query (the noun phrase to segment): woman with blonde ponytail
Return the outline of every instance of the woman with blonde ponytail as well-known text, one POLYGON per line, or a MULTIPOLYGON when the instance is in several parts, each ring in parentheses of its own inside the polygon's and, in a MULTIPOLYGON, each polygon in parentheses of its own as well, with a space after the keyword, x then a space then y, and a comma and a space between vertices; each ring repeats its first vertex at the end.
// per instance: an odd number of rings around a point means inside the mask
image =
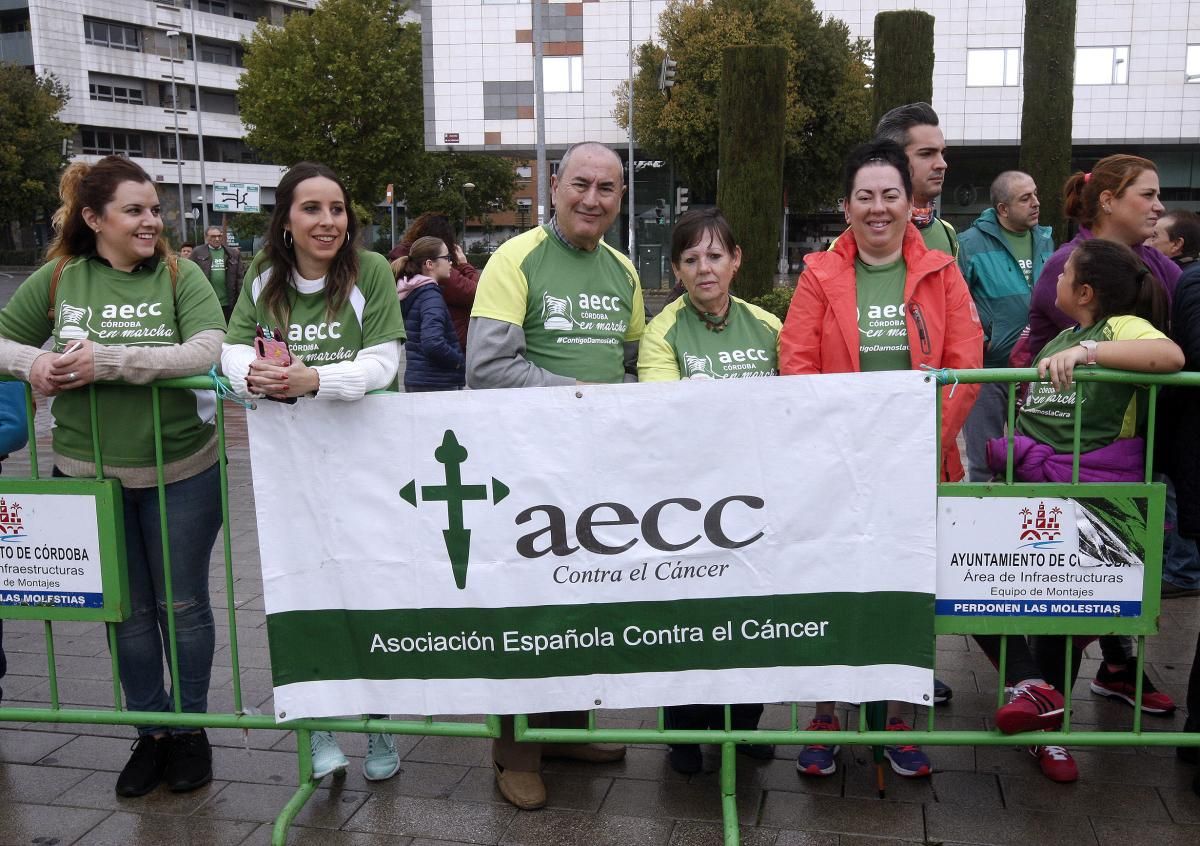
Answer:
MULTIPOLYGON (((163 685, 167 625, 151 392, 137 386, 161 379, 206 373, 218 359, 225 325, 213 288, 194 263, 178 263, 163 237, 161 208, 153 180, 126 157, 109 156, 93 164, 74 163, 63 173, 48 262, 21 285, 0 313, 0 369, 30 383, 38 393, 53 398, 55 476, 119 478, 122 486, 130 617, 116 626, 116 645, 126 709, 139 712, 171 712, 173 699, 163 685), (95 391, 100 429, 92 432, 89 393, 95 391), (97 439, 104 466, 95 468, 93 438, 97 439)), ((208 561, 221 521, 213 393, 165 390, 160 401, 166 506, 182 711, 205 712, 214 645, 214 627, 208 592, 208 561)), ((192 790, 212 780, 211 751, 204 731, 168 728, 150 723, 139 727, 133 753, 116 782, 116 794, 132 798, 152 791, 164 778, 173 792, 192 790)))

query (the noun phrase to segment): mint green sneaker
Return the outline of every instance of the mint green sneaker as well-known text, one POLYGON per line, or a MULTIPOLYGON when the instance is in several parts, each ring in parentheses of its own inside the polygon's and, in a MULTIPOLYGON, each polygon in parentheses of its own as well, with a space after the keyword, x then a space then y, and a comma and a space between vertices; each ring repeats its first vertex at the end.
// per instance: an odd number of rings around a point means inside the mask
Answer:
POLYGON ((395 745, 394 737, 389 734, 368 734, 368 751, 363 763, 363 776, 369 781, 379 781, 389 779, 398 773, 400 769, 399 757, 395 745))
POLYGON ((328 731, 312 731, 310 738, 310 743, 312 756, 313 778, 319 779, 331 774, 338 776, 344 775, 349 763, 336 741, 332 733, 328 731))

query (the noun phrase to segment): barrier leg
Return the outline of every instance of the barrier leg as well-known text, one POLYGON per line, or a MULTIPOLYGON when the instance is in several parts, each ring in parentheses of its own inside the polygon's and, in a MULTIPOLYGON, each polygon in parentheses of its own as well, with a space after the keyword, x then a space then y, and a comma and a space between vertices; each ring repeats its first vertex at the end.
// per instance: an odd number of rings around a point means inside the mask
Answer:
POLYGON ((740 839, 738 813, 736 803, 736 745, 732 742, 721 743, 721 763, 720 778, 724 833, 724 846, 738 846, 740 839))
POLYGON ((313 780, 310 737, 310 732, 305 729, 298 729, 296 733, 299 770, 299 788, 276 817, 272 833, 272 846, 285 846, 290 825, 321 782, 313 780))

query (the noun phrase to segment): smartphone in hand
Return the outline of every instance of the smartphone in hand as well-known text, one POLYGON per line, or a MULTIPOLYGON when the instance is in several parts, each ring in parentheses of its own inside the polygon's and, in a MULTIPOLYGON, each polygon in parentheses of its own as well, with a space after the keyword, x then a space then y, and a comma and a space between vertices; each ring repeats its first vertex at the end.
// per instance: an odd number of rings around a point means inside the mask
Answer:
MULTIPOLYGON (((293 360, 290 350, 279 329, 269 330, 258 323, 254 340, 254 347, 257 358, 268 363, 284 367, 290 366, 293 360)), ((293 404, 297 402, 297 397, 281 398, 266 396, 268 400, 293 404)))

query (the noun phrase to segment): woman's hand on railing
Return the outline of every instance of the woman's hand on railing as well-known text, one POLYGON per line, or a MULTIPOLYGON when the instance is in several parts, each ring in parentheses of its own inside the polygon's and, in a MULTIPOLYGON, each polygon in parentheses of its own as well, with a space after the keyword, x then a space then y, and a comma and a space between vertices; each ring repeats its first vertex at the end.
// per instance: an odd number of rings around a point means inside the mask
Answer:
POLYGON ((30 382, 37 391, 47 396, 55 396, 63 391, 81 388, 95 381, 95 369, 93 353, 93 344, 90 340, 72 341, 65 353, 59 354, 49 352, 38 356, 30 370, 30 382))

